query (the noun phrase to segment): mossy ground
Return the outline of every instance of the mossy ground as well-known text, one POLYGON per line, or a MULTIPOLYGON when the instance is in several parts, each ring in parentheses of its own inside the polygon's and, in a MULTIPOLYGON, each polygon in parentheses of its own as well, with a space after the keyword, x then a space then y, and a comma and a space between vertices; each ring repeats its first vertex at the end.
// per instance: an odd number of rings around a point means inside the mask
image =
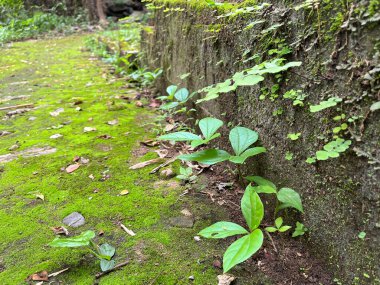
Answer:
POLYGON ((95 273, 100 272, 99 261, 82 249, 56 249, 46 245, 55 237, 50 227, 63 225, 61 220, 71 212, 78 211, 86 218, 86 224, 76 229, 68 227, 72 236, 86 230, 104 231, 104 235, 95 238, 98 243, 106 242, 117 247, 116 258, 117 263, 130 259, 129 265, 100 279, 100 284, 188 284, 191 274, 196 278, 193 284, 215 284, 218 272, 211 266, 214 255, 222 255, 222 250, 215 241, 194 242, 193 235, 211 221, 202 221, 201 216, 211 212, 213 216, 222 214, 209 207, 188 198, 179 198, 183 190, 179 187, 171 188, 167 186, 170 181, 159 181, 158 176, 148 174, 153 166, 134 171, 127 168, 132 164, 157 155, 150 153, 143 157, 134 157, 133 152, 142 140, 153 136, 150 130, 154 114, 116 97, 131 94, 135 91, 126 88, 125 80, 112 78, 102 63, 96 60, 89 60, 90 54, 80 50, 84 43, 84 36, 74 36, 60 39, 16 43, 1 50, 0 65, 0 100, 7 96, 30 95, 27 99, 4 102, 2 106, 30 103, 35 103, 36 109, 1 122, 0 129, 14 132, 10 135, 0 138, 0 156, 11 152, 7 149, 17 142, 21 147, 15 152, 35 147, 50 146, 58 149, 54 154, 30 158, 19 158, 2 166, 0 177, 0 281, 2 285, 24 284, 26 276, 45 269, 50 273, 67 267, 71 269, 55 278, 65 284, 93 284, 95 273), (198 218, 193 229, 173 228, 166 222, 170 216, 181 216, 180 212, 186 205, 198 218), (81 156, 91 160, 70 175, 60 169, 72 163, 74 156, 81 156), (119 221, 137 233, 135 237, 128 236, 118 225, 119 221), (55 118, 48 113, 62 107, 65 111, 55 118), (84 126, 97 128, 95 132, 83 133, 84 126), (38 192, 44 195, 45 201, 36 198, 31 192, 38 192), (79 100, 83 101, 80 112, 72 103, 79 100), (119 126, 110 126, 105 122, 119 119, 119 126), (96 137, 105 134, 111 135, 113 139, 105 140, 96 137), (105 181, 99 181, 105 171, 111 176, 105 181), (50 140, 50 136, 57 133, 62 134, 62 138, 50 140), (129 196, 117 196, 123 190, 129 190, 129 196), (50 127, 64 125, 57 130, 50 127), (94 176, 94 181, 89 178, 90 174, 94 176), (37 117, 33 122, 29 117, 37 117))

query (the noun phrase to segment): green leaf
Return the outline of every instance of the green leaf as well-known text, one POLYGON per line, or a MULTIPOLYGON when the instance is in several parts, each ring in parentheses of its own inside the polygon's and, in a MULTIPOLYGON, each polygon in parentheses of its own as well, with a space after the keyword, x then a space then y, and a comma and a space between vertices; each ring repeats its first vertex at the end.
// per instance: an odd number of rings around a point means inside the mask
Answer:
POLYGON ((175 95, 174 95, 177 100, 181 102, 185 102, 188 98, 189 97, 189 93, 188 89, 184 88, 182 88, 176 92, 175 95))
POLYGON ((278 200, 283 203, 283 206, 280 205, 280 208, 291 207, 292 207, 298 210, 303 213, 303 208, 300 196, 295 190, 288 188, 284 188, 280 189, 277 195, 278 200))
POLYGON ((277 193, 276 189, 273 188, 273 187, 266 185, 253 186, 249 185, 251 187, 252 187, 254 192, 259 193, 272 194, 272 193, 276 194, 277 193))
POLYGON ((241 238, 237 240, 229 246, 224 254, 223 259, 223 268, 224 274, 231 269, 231 268, 240 263, 243 262, 249 258, 261 248, 263 241, 263 232, 259 229, 255 229, 252 233, 241 238))
POLYGON ((165 110, 169 110, 177 107, 180 104, 177 102, 171 102, 167 103, 163 105, 160 106, 160 109, 165 110))
POLYGON ((361 231, 358 235, 359 238, 363 240, 366 236, 366 233, 362 231, 362 233, 361 231))
POLYGON ((282 217, 278 217, 275 221, 275 226, 278 228, 280 228, 283 223, 283 221, 282 217))
POLYGON ((301 135, 301 133, 290 133, 287 135, 287 139, 288 138, 294 141, 295 140, 297 140, 301 135))
POLYGON ((111 260, 101 259, 100 261, 100 265, 102 272, 107 271, 114 268, 115 266, 115 260, 111 260))
POLYGON ((215 149, 207 149, 209 150, 204 150, 190 154, 182 155, 178 156, 177 159, 188 161, 196 161, 205 164, 210 165, 218 163, 229 159, 230 158, 230 154, 223 150, 215 149))
POLYGON ((236 85, 241 86, 251 86, 255 85, 260 82, 264 80, 264 77, 260 76, 261 75, 249 74, 245 74, 242 72, 238 72, 240 73, 236 73, 233 77, 233 81, 234 80, 236 85))
POLYGON ((380 109, 380 101, 373 103, 370 108, 371 111, 373 112, 380 109))
POLYGON ((62 238, 56 237, 53 241, 49 243, 49 246, 54 247, 76 247, 87 246, 89 245, 91 240, 95 237, 95 232, 91 231, 86 231, 77 236, 68 238, 62 238))
POLYGON ((268 186, 272 188, 276 191, 277 188, 276 188, 275 184, 268 180, 262 177, 258 176, 249 176, 245 177, 248 181, 253 182, 254 182, 258 185, 263 186, 268 186))
POLYGON ((325 151, 321 150, 323 151, 318 151, 316 152, 316 156, 317 160, 327 160, 329 157, 329 153, 326 151, 325 151))
POLYGON ((241 201, 241 209, 244 217, 247 223, 247 224, 251 231, 257 228, 260 224, 263 218, 264 214, 264 207, 261 200, 259 196, 256 192, 253 191, 252 187, 246 187, 245 192, 241 201))
POLYGON ((257 74, 274 73, 278 73, 292 67, 296 67, 302 65, 302 62, 290 62, 284 65, 278 65, 281 63, 282 59, 276 59, 274 60, 269 62, 265 62, 264 64, 264 68, 258 71, 257 74))
POLYGON ((200 137, 196 135, 189 132, 176 132, 174 133, 166 134, 159 137, 157 138, 160 140, 179 141, 185 141, 200 140, 200 137))
POLYGON ((245 229, 239 225, 231 222, 220 221, 206 228, 199 232, 199 235, 204 237, 207 238, 223 238, 236 235, 243 234, 248 234, 249 232, 245 229))
POLYGON ((232 162, 239 164, 240 164, 244 163, 247 158, 257 155, 261 153, 266 152, 266 149, 263 147, 256 147, 249 149, 244 152, 239 156, 231 156, 229 160, 232 162))
POLYGON ((337 103, 342 101, 342 99, 338 97, 331 97, 333 98, 329 98, 327 101, 323 101, 318 104, 320 105, 314 105, 310 106, 310 112, 317 112, 337 105, 337 103))
POLYGON ((207 117, 209 118, 204 118, 199 121, 199 127, 205 139, 210 139, 223 124, 223 121, 220 120, 215 118, 207 117))
POLYGON ((102 244, 99 248, 99 252, 101 255, 109 257, 110 260, 114 255, 116 250, 113 246, 112 246, 106 243, 104 244, 102 244))
POLYGON ((174 85, 170 85, 172 86, 167 87, 166 92, 167 92, 169 96, 167 96, 171 98, 169 99, 173 99, 178 87, 174 85))
POLYGON ((266 227, 265 230, 270 233, 273 233, 278 231, 278 229, 274 227, 266 227))
POLYGON ((240 156, 246 149, 258 140, 258 133, 254 131, 244 127, 236 127, 231 130, 229 135, 229 139, 236 155, 236 156, 240 156))
POLYGON ((305 232, 309 230, 301 223, 297 221, 296 224, 296 228, 292 235, 292 237, 296 237, 299 236, 304 235, 305 232))
POLYGON ((292 227, 290 226, 283 226, 279 228, 279 232, 284 232, 290 229, 292 227))
POLYGON ((312 164, 316 162, 316 158, 314 157, 309 157, 306 159, 306 163, 312 164))

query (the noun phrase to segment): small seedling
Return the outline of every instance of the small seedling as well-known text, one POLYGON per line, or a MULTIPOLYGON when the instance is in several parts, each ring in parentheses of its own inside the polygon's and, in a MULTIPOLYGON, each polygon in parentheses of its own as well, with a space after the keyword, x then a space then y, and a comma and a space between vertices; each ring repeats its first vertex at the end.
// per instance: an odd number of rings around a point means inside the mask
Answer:
POLYGON ((115 262, 112 258, 115 253, 115 248, 107 243, 99 246, 91 240, 96 236, 93 231, 89 230, 80 234, 80 235, 69 238, 62 238, 56 237, 53 241, 49 243, 49 246, 54 247, 59 247, 63 248, 70 247, 70 248, 77 247, 84 247, 97 257, 100 261, 100 266, 102 271, 106 271, 111 269, 115 267, 115 262))
POLYGON ((195 175, 193 175, 193 169, 190 167, 186 168, 180 167, 180 175, 178 175, 175 177, 185 182, 192 182, 196 180, 197 176, 195 175))
POLYGON ((297 221, 296 224, 296 226, 295 230, 292 235, 293 238, 304 235, 308 230, 308 228, 307 228, 301 223, 297 221))
POLYGON ((279 232, 284 232, 290 229, 292 227, 286 225, 282 226, 283 222, 283 218, 282 217, 278 217, 275 221, 275 223, 274 227, 266 227, 265 230, 270 233, 279 232))
POLYGON ((206 144, 212 140, 220 136, 220 133, 217 133, 217 130, 224 124, 221 120, 214 118, 204 118, 199 121, 199 127, 203 136, 203 138, 198 135, 188 132, 177 132, 164 135, 158 138, 159 140, 180 141, 190 141, 193 148, 203 144, 206 144))
POLYGON ((287 139, 288 138, 293 141, 298 140, 301 135, 301 133, 290 133, 287 135, 287 139))
POLYGON ((329 108, 335 106, 340 102, 342 101, 342 99, 338 97, 331 97, 333 98, 329 98, 327 101, 323 101, 318 104, 319 105, 314 105, 310 106, 310 112, 315 113, 313 112, 318 112, 327 108, 329 108))

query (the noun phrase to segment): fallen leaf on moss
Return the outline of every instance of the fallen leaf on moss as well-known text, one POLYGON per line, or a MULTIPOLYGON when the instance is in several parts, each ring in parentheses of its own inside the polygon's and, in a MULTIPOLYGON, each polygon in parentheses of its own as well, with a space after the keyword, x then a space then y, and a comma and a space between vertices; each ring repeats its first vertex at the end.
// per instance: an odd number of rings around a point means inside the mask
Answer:
POLYGON ((76 163, 77 164, 70 165, 66 168, 66 172, 69 173, 71 173, 78 169, 80 166, 80 164, 76 163))
POLYGON ((152 140, 147 140, 139 143, 141 144, 148 147, 154 147, 159 145, 159 142, 152 140))
POLYGON ((174 129, 175 127, 176 126, 172 124, 168 124, 166 125, 164 130, 166 131, 164 132, 168 132, 174 129))
POLYGON ((112 120, 107 122, 108 125, 113 125, 111 126, 115 125, 118 125, 119 123, 120 122, 116 119, 112 120))
POLYGON ((48 272, 44 270, 45 271, 38 272, 31 275, 27 277, 27 281, 48 281, 48 272))
POLYGON ((124 190, 119 193, 121 194, 119 195, 124 196, 129 194, 129 191, 128 190, 124 190))
POLYGON ((54 234, 59 235, 67 235, 65 236, 69 235, 69 234, 68 230, 65 227, 61 226, 57 226, 59 227, 52 227, 51 229, 53 230, 54 234))
POLYGON ((161 158, 155 158, 157 159, 153 159, 139 163, 136 164, 128 168, 133 170, 142 168, 152 164, 163 162, 163 159, 161 158))
POLYGON ((96 131, 96 128, 92 127, 84 127, 83 132, 87 133, 85 132, 91 132, 96 131))

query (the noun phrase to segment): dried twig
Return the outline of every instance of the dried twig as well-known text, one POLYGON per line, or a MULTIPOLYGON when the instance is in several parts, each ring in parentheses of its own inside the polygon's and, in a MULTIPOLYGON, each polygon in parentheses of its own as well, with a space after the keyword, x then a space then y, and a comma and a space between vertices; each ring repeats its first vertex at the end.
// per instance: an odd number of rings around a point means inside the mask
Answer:
POLYGON ((0 111, 7 110, 16 109, 25 108, 29 108, 34 107, 34 104, 23 104, 21 105, 17 105, 2 107, 0 107, 0 111))
POLYGON ((124 225, 121 223, 120 222, 120 227, 126 232, 130 235, 133 236, 137 235, 133 232, 133 231, 129 229, 124 225))
POLYGON ((117 265, 113 268, 109 270, 102 272, 96 274, 95 277, 97 279, 98 279, 110 273, 111 272, 112 272, 121 268, 122 267, 126 266, 129 262, 130 261, 126 261, 117 265))
POLYGON ((278 251, 276 247, 273 239, 270 234, 266 231, 264 231, 267 235, 269 238, 271 242, 275 252, 278 253, 278 251))
POLYGON ((51 277, 54 277, 70 269, 68 268, 64 268, 66 269, 63 269, 59 271, 52 273, 48 275, 49 279, 51 277))
POLYGON ((152 170, 150 173, 151 174, 153 174, 160 170, 162 168, 170 164, 176 160, 177 158, 178 157, 174 157, 170 159, 160 165, 152 170))

